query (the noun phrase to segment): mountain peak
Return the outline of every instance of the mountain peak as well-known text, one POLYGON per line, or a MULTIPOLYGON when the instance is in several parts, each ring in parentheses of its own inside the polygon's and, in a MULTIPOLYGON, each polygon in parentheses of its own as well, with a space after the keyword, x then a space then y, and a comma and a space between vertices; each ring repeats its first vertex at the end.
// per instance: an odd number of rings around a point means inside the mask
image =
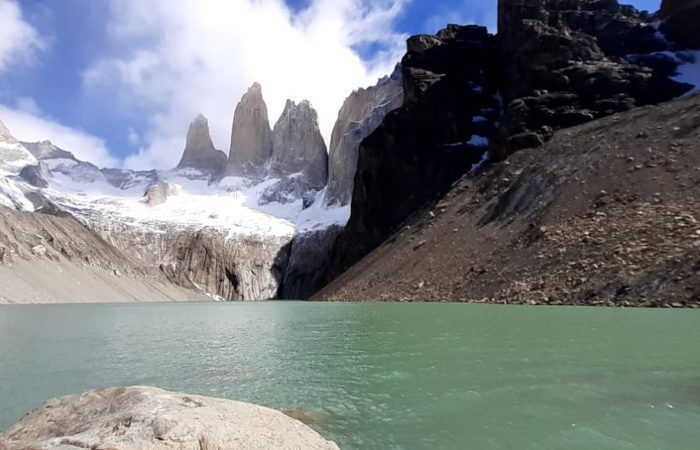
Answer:
POLYGON ((225 153, 215 149, 211 137, 207 119, 203 114, 198 114, 190 124, 187 135, 186 146, 182 158, 176 169, 193 168, 211 174, 216 174, 222 171, 225 167, 227 159, 225 153))
POLYGON ((0 119, 0 140, 5 142, 16 143, 17 141, 11 133, 10 131, 0 119))
POLYGON ((227 175, 255 178, 259 179, 263 177, 272 152, 272 131, 269 123, 267 106, 263 98, 260 84, 255 82, 242 97, 235 110, 232 129, 231 144, 227 171, 227 175))

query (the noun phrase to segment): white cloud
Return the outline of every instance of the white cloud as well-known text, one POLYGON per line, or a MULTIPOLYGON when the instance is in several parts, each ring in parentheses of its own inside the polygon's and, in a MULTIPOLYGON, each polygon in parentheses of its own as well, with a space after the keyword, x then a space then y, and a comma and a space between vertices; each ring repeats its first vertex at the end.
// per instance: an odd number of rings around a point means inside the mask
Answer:
MULTIPOLYGON (((33 111, 25 111, 0 104, 0 116, 5 124, 11 131, 13 136, 19 140, 27 142, 34 142, 46 140, 50 140, 59 147, 72 152, 79 159, 89 161, 100 167, 119 167, 119 161, 110 155, 104 140, 81 131, 65 126, 37 113, 38 108, 33 111)), ((36 109, 36 103, 31 99, 24 99, 24 103, 31 105, 36 109)))
POLYGON ((5 72, 22 64, 33 62, 37 51, 46 48, 46 41, 42 39, 37 31, 34 27, 24 20, 21 9, 18 3, 12 0, 0 0, 0 74, 5 72))
POLYGON ((83 75, 85 94, 95 102, 100 98, 117 99, 115 105, 122 113, 132 111, 135 121, 145 111, 157 111, 139 128, 144 147, 138 154, 127 158, 124 164, 128 167, 173 167, 181 156, 188 124, 200 112, 208 117, 215 145, 228 153, 233 112, 241 96, 254 81, 261 82, 273 125, 281 113, 287 98, 297 100, 308 99, 318 111, 324 136, 329 137, 339 109, 346 96, 355 88, 374 84, 378 78, 390 72, 403 53, 405 36, 393 31, 393 23, 404 7, 405 0, 312 0, 307 8, 295 14, 280 0, 148 0, 112 0, 110 34, 121 54, 108 57, 94 63, 83 75), (354 48, 369 45, 383 49, 370 61, 363 60, 354 48))

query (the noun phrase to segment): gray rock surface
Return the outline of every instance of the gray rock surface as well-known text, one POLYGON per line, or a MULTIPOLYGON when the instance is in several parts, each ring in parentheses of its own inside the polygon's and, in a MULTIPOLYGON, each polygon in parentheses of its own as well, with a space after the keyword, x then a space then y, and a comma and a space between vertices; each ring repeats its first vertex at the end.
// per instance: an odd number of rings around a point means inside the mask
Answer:
POLYGON ((176 169, 183 169, 190 168, 199 170, 212 175, 216 175, 225 170, 227 162, 227 157, 225 153, 215 149, 211 138, 207 119, 201 113, 193 121, 190 125, 187 136, 186 145, 183 155, 176 169))
POLYGON ((22 142, 22 145, 35 157, 39 160, 50 159, 64 159, 77 160, 71 152, 62 149, 53 144, 51 141, 44 141, 32 143, 26 142, 22 142))
POLYGON ((281 116, 275 125, 272 134, 273 148, 269 176, 273 178, 283 178, 296 174, 300 174, 300 178, 313 190, 320 190, 326 186, 328 175, 328 156, 327 149, 319 128, 317 113, 306 99, 298 104, 289 99, 281 116))
POLYGON ((39 409, 28 415, 0 436, 0 449, 84 449, 163 450, 300 449, 337 450, 338 446, 299 421, 272 409, 235 401, 169 392, 150 387, 131 387, 96 390, 81 395, 69 396, 51 400, 39 409))
POLYGON ((39 161, 37 165, 25 166, 20 172, 20 177, 33 186, 39 188, 47 188, 49 184, 47 180, 50 176, 49 169, 45 162, 39 161))
POLYGON ((346 205, 350 202, 354 185, 354 179, 357 168, 358 149, 362 140, 368 136, 379 126, 386 115, 393 110, 402 106, 404 99, 404 95, 401 71, 399 66, 390 77, 381 78, 375 86, 354 91, 345 101, 340 111, 339 116, 332 133, 329 155, 329 174, 326 201, 329 205, 346 205))
POLYGON ((272 131, 269 123, 267 106, 264 101, 260 84, 254 83, 244 95, 236 108, 233 121, 231 145, 226 175, 260 179, 265 176, 272 151, 272 131))

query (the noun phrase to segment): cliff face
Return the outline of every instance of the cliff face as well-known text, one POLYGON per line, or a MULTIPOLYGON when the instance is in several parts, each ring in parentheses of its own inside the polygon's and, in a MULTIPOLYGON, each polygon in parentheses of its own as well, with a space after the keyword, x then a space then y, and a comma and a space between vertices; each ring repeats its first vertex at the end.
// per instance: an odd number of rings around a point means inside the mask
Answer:
POLYGON ((503 89, 506 106, 505 124, 502 137, 505 141, 500 155, 522 148, 540 145, 550 138, 554 131, 642 105, 666 101, 685 93, 691 87, 671 80, 668 76, 674 69, 659 65, 660 61, 654 58, 636 59, 649 65, 631 64, 624 56, 645 54, 665 50, 668 44, 657 35, 655 28, 649 24, 650 18, 629 7, 622 7, 615 1, 500 0, 499 5, 499 36, 504 56, 505 74, 503 89))
POLYGON ((307 100, 297 104, 289 99, 281 116, 275 125, 272 136, 273 148, 270 166, 270 176, 274 178, 282 178, 297 174, 307 183, 310 189, 319 190, 326 186, 328 175, 328 156, 326 147, 319 128, 317 113, 307 100))
POLYGON ((281 116, 275 125, 272 135, 273 148, 269 168, 269 177, 281 180, 268 188, 263 195, 263 202, 272 202, 285 203, 303 198, 308 202, 314 201, 315 194, 326 186, 328 175, 328 155, 324 141, 319 128, 317 113, 308 101, 303 101, 297 104, 289 99, 281 116))
POLYGON ((261 86, 255 82, 242 98, 235 111, 233 122, 230 154, 226 174, 233 176, 244 177, 252 179, 260 179, 264 177, 272 151, 272 131, 269 123, 267 107, 263 99, 261 86))
POLYGON ((698 49, 700 48, 700 27, 697 26, 700 21, 700 0, 664 0, 660 12, 661 17, 664 21, 661 28, 665 35, 680 47, 698 49))
POLYGON ((339 273, 380 243, 395 225, 411 214, 426 201, 447 190, 453 182, 465 174, 483 158, 489 143, 494 137, 500 115, 498 92, 498 44, 496 38, 488 34, 486 28, 474 26, 464 27, 452 26, 436 36, 416 36, 409 40, 407 53, 402 62, 405 99, 404 106, 388 114, 380 126, 360 144, 352 201, 352 215, 334 250, 332 267, 339 273))
POLYGON ((409 39, 407 53, 402 62, 405 101, 403 107, 387 115, 379 127, 360 143, 350 221, 334 247, 328 278, 336 277, 390 236, 400 224, 420 208, 445 194, 456 180, 468 173, 487 151, 491 160, 502 160, 518 149, 541 146, 561 130, 644 105, 664 102, 688 92, 692 86, 672 80, 681 59, 664 51, 675 47, 658 33, 651 16, 611 0, 500 0, 499 5, 499 36, 489 35, 484 28, 451 26, 434 36, 416 36, 409 39))
POLYGON ((227 161, 227 157, 225 153, 215 149, 211 138, 207 119, 200 113, 190 125, 187 135, 186 146, 177 168, 182 169, 190 168, 214 175, 221 173, 226 167, 227 161))
POLYGON ((329 171, 328 188, 326 194, 326 202, 331 205, 346 205, 351 201, 357 164, 359 144, 378 127, 388 113, 402 106, 404 98, 401 69, 397 67, 393 74, 380 80, 375 86, 356 90, 347 98, 342 107, 332 133, 329 155, 329 171))

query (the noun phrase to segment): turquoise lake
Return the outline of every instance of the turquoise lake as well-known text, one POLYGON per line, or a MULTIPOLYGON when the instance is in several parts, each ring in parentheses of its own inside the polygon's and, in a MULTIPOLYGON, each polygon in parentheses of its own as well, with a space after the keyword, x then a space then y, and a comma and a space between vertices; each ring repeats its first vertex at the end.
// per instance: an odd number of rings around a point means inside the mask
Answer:
POLYGON ((700 312, 677 310, 641 310, 492 306, 449 304, 321 304, 294 302, 242 304, 183 304, 0 306, 0 430, 7 427, 51 397, 107 386, 154 385, 165 389, 252 402, 276 408, 308 411, 316 417, 313 427, 345 449, 700 449, 700 312))

